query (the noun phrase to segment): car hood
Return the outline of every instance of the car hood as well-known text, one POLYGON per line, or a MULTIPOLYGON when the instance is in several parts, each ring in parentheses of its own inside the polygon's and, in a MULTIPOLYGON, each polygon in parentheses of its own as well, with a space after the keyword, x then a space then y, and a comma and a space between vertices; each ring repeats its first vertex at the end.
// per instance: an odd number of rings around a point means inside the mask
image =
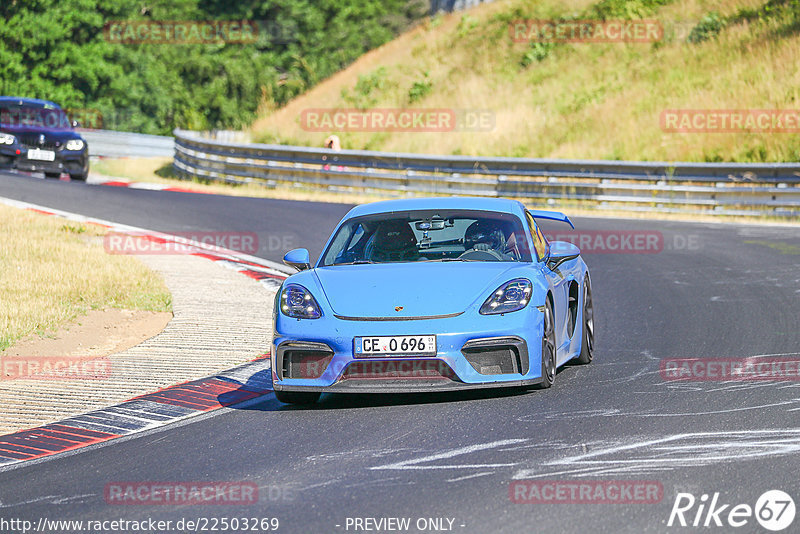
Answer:
POLYGON ((316 279, 334 313, 341 316, 370 318, 385 317, 397 318, 435 316, 461 313, 477 301, 479 305, 500 285, 519 264, 504 262, 475 262, 471 263, 455 262, 420 262, 397 264, 376 264, 325 267, 313 269, 316 279))

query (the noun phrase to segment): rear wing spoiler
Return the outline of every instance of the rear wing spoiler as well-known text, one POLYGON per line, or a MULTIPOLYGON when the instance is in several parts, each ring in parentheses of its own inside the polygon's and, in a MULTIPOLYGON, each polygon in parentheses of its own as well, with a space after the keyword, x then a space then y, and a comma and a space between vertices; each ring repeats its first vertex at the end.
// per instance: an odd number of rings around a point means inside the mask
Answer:
POLYGON ((566 215, 560 212, 551 211, 535 210, 527 210, 530 215, 535 219, 546 219, 558 221, 566 223, 570 225, 572 229, 575 229, 574 225, 566 215))

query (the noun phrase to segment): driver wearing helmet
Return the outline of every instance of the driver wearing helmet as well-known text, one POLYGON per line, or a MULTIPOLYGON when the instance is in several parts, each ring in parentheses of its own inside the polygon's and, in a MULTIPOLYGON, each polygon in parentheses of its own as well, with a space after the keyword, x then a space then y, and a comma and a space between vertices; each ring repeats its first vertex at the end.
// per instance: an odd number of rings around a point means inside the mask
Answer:
POLYGON ((489 220, 479 220, 472 223, 467 229, 465 233, 464 241, 465 251, 471 251, 469 250, 488 252, 499 259, 508 260, 512 258, 506 254, 507 239, 501 222, 489 220))

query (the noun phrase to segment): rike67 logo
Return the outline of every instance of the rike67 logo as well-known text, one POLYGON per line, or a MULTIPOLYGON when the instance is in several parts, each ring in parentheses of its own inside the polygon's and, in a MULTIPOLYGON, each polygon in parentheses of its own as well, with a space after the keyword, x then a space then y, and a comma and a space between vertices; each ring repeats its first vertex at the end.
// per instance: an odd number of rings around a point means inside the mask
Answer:
POLYGON ((739 528, 752 523, 753 517, 764 528, 770 531, 782 531, 793 523, 796 511, 795 503, 791 496, 780 490, 769 490, 762 494, 757 500, 754 507, 745 503, 734 505, 720 502, 720 492, 715 492, 709 500, 709 494, 703 494, 698 500, 692 493, 678 493, 670 514, 667 526, 715 527, 739 528))

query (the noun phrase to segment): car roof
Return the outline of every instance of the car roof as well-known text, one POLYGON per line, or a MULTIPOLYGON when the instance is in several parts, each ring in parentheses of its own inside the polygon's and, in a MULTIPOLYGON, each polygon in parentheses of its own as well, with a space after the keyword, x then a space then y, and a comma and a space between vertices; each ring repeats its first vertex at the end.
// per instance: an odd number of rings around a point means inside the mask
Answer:
POLYGON ((361 216, 383 213, 403 211, 447 209, 456 210, 477 210, 510 213, 520 216, 524 216, 524 206, 518 201, 500 198, 462 197, 428 197, 426 198, 413 198, 381 201, 357 206, 348 213, 345 219, 361 216))
POLYGON ((53 109, 61 109, 60 106, 50 101, 38 99, 19 97, 0 96, 0 104, 5 103, 12 103, 18 105, 25 105, 33 107, 37 107, 53 109))

